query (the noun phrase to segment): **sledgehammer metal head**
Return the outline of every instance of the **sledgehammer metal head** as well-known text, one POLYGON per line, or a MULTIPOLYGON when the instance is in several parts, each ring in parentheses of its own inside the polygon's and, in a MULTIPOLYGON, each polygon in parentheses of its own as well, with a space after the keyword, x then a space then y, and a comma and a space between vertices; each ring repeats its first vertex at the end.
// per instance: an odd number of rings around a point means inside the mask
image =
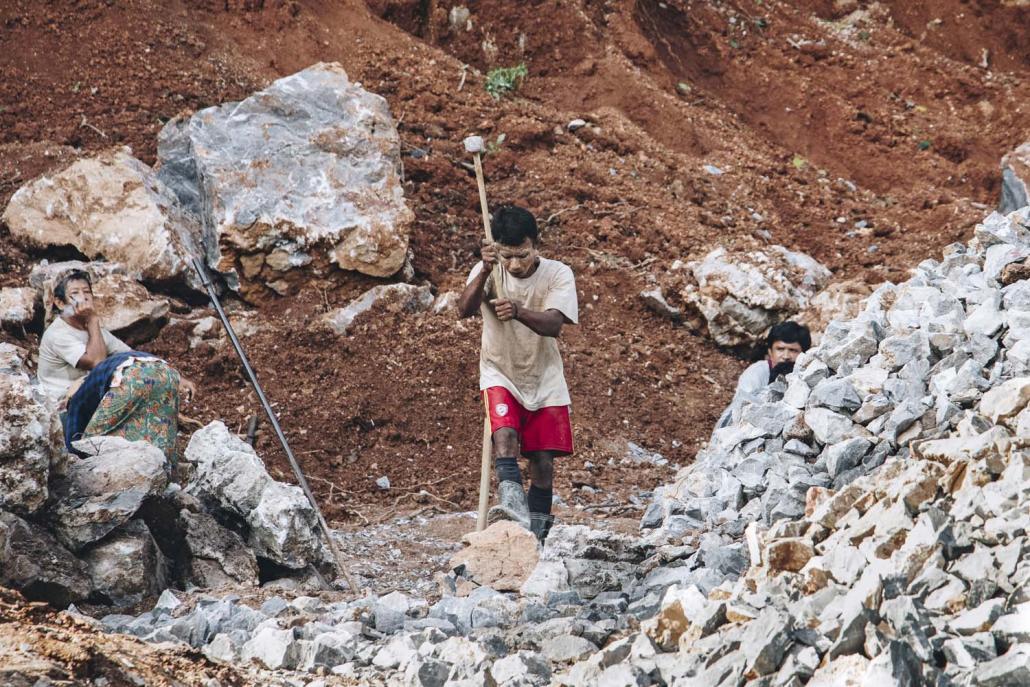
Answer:
POLYGON ((464 138, 464 145, 466 152, 475 154, 483 152, 484 146, 483 137, 475 135, 464 138))

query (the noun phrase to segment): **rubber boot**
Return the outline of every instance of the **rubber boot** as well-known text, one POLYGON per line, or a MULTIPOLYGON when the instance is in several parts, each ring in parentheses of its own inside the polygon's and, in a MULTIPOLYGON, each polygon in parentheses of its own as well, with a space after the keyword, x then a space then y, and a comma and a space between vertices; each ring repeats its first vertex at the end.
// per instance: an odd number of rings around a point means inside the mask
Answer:
POLYGON ((530 512, 530 531, 535 535, 542 546, 543 546, 555 519, 552 515, 530 512))
POLYGON ((513 521, 529 531, 530 527, 530 515, 528 507, 527 497, 523 488, 519 483, 507 480, 500 482, 498 490, 499 503, 488 511, 488 522, 492 523, 504 520, 513 521))

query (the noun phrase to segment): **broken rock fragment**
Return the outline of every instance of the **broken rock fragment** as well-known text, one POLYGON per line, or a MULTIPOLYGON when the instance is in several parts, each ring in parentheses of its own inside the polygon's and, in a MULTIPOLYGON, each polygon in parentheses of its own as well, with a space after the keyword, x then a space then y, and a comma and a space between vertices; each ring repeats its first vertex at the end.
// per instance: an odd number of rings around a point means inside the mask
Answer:
POLYGON ((534 535, 513 522, 501 521, 491 525, 481 532, 474 532, 465 536, 469 546, 452 557, 449 566, 451 570, 464 565, 464 576, 474 581, 477 585, 486 586, 499 591, 518 591, 534 570, 539 559, 538 543, 534 535))
POLYGON ((781 246, 771 246, 765 251, 729 253, 723 248, 716 249, 699 261, 687 264, 680 274, 670 273, 673 280, 680 278, 685 280, 679 287, 679 297, 691 311, 699 315, 710 335, 720 346, 732 346, 756 342, 775 323, 787 319, 808 305, 811 299, 829 280, 830 272, 808 255, 790 251, 781 246))
POLYGON ((199 239, 199 226, 194 218, 182 210, 176 198, 150 167, 133 157, 129 148, 109 149, 92 157, 80 159, 66 167, 25 184, 15 192, 2 216, 14 239, 30 245, 46 247, 71 246, 90 258, 119 262, 144 279, 157 282, 190 281, 198 290, 201 285, 193 276, 188 262, 192 243, 199 239))
POLYGON ((434 298, 428 285, 418 286, 402 283, 376 286, 367 291, 346 306, 327 313, 323 317, 323 321, 335 334, 344 335, 349 333, 356 319, 365 314, 383 314, 414 313, 427 311, 433 304, 434 298))

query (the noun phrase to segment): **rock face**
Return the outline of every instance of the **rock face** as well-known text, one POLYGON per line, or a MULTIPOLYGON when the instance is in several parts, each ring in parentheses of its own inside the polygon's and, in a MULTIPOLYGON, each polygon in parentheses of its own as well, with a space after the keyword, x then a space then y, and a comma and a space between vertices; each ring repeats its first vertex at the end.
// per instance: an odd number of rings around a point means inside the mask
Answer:
POLYGON ((484 530, 467 535, 468 547, 456 554, 450 561, 450 568, 464 567, 464 576, 473 580, 476 584, 490 587, 499 591, 518 591, 535 567, 539 558, 538 545, 535 536, 515 523, 504 521, 495 523, 484 530))
POLYGON ((1003 157, 1001 162, 1002 176, 1002 186, 1001 199, 998 210, 1003 215, 1027 206, 1030 202, 1030 141, 1021 145, 1003 157))
POLYGON ((11 513, 0 511, 0 585, 18 588, 27 598, 48 601, 57 605, 64 605, 84 599, 91 593, 91 580, 86 566, 65 549, 48 533, 37 525, 28 522, 11 513))
POLYGON ((807 306, 794 320, 809 327, 813 334, 813 342, 818 343, 820 335, 832 320, 847 320, 856 317, 861 310, 867 297, 872 293, 872 288, 861 280, 846 280, 832 283, 813 297, 807 306))
POLYGON ((322 319, 332 331, 340 335, 348 334, 356 319, 365 313, 390 314, 424 312, 433 306, 434 298, 428 285, 418 286, 401 283, 377 286, 367 291, 346 306, 325 314, 322 319))
MULTIPOLYGON (((71 269, 80 269, 90 274, 98 314, 104 327, 131 345, 151 340, 167 322, 170 308, 169 300, 165 297, 152 295, 142 284, 128 275, 125 266, 117 263, 85 263, 78 260, 38 265, 30 275, 30 284, 37 289, 43 303, 50 304, 53 300, 53 290, 58 280, 71 269)), ((57 314, 49 307, 45 320, 48 325, 57 314)))
POLYGON ((53 497, 54 504, 50 510, 55 534, 62 544, 75 551, 103 538, 116 528, 126 523, 136 514, 146 497, 161 493, 167 482, 167 462, 162 451, 145 442, 130 442, 120 437, 104 436, 79 440, 72 445, 77 449, 86 453, 88 457, 70 462, 64 477, 55 483, 53 497))
POLYGON ((145 597, 158 595, 166 586, 167 563, 145 523, 137 518, 118 528, 101 541, 84 552, 82 557, 89 570, 95 592, 102 595, 116 606, 130 606, 138 603, 145 597))
POLYGON ((173 282, 189 276, 187 243, 199 237, 199 228, 195 221, 181 210, 176 198, 149 167, 132 156, 129 148, 115 148, 75 162, 60 171, 33 180, 15 192, 2 216, 15 239, 36 246, 71 246, 90 258, 101 258, 122 263, 133 274, 154 282, 173 282))
POLYGON ((216 421, 194 433, 186 449, 185 458, 196 465, 196 469, 187 491, 243 520, 249 529, 248 542, 258 555, 290 568, 298 569, 326 559, 319 537, 314 511, 299 487, 276 482, 267 473, 263 463, 250 445, 230 433, 223 423, 216 421))
POLYGON ((9 344, 0 342, 0 509, 27 515, 34 513, 42 507, 47 498, 50 461, 49 431, 50 413, 41 391, 32 382, 24 363, 28 352, 9 344))
POLYGON ((792 252, 780 246, 773 246, 763 252, 730 253, 721 247, 713 251, 700 261, 689 263, 681 268, 683 280, 678 293, 688 310, 700 316, 701 322, 715 341, 724 347, 757 342, 773 324, 788 318, 808 306, 811 299, 824 286, 831 276, 827 269, 805 254, 792 252))
POLYGON ((185 526, 184 541, 188 554, 186 574, 191 583, 199 587, 214 588, 233 585, 240 586, 256 586, 258 582, 258 568, 255 556, 238 534, 222 527, 208 514, 183 511, 181 517, 185 526))
POLYGON ((26 287, 6 287, 0 289, 0 326, 11 328, 19 328, 30 324, 35 318, 39 310, 39 296, 33 289, 26 287))
POLYGON ((398 271, 405 261, 412 214, 405 204, 399 174, 399 138, 385 100, 351 83, 339 64, 318 64, 278 81, 243 101, 201 110, 187 120, 172 120, 159 136, 160 179, 174 189, 184 206, 203 220, 209 263, 228 277, 231 286, 237 287, 239 277, 281 290, 295 268, 311 264, 315 267, 333 265, 375 276, 388 276, 398 271))

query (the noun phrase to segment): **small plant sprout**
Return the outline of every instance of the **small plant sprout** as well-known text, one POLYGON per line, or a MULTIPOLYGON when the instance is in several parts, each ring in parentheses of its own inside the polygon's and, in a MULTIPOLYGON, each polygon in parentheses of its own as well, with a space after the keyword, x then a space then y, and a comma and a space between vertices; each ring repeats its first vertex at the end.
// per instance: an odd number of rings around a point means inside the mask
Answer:
POLYGON ((528 74, 527 66, 523 63, 512 67, 501 67, 490 70, 486 75, 485 89, 494 99, 499 100, 505 95, 518 89, 528 74))
POLYGON ((501 132, 494 141, 487 141, 485 148, 485 154, 490 155, 499 152, 506 139, 506 134, 501 132))

